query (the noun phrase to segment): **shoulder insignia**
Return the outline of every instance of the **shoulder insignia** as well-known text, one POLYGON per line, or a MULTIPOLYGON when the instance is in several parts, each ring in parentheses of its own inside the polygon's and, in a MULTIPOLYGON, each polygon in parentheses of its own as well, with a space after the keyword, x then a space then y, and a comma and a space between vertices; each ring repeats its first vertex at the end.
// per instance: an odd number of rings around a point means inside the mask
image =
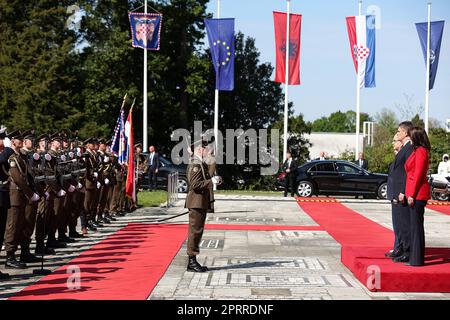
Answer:
POLYGON ((199 168, 196 166, 194 166, 193 170, 195 173, 199 171, 199 168))
POLYGON ((16 167, 16 165, 17 165, 15 160, 10 160, 9 164, 11 168, 12 167, 16 167))

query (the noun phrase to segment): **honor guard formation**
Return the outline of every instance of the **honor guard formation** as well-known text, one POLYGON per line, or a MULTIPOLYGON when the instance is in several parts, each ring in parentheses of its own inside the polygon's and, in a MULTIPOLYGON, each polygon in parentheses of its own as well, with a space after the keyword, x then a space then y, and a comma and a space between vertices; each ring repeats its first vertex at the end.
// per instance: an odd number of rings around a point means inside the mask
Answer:
MULTIPOLYGON (((53 255, 58 248, 65 248, 67 244, 85 236, 89 231, 93 232, 121 216, 136 209, 136 203, 125 196, 125 185, 127 170, 126 164, 119 164, 118 158, 110 151, 110 140, 92 138, 82 141, 67 132, 37 135, 33 130, 24 132, 16 131, 7 132, 3 127, 0 131, 0 249, 4 246, 6 253, 5 268, 23 269, 27 267, 26 263, 41 262, 43 255, 53 255), (33 234, 36 242, 34 254, 29 250, 33 234), (77 221, 80 220, 82 233, 77 232, 77 221), (20 247, 20 256, 16 254, 20 247)), ((138 155, 138 168, 145 168, 145 164, 138 155)), ((0 271, 0 279, 8 279, 9 275, 0 271)), ((143 174, 140 169, 139 176, 143 174)))

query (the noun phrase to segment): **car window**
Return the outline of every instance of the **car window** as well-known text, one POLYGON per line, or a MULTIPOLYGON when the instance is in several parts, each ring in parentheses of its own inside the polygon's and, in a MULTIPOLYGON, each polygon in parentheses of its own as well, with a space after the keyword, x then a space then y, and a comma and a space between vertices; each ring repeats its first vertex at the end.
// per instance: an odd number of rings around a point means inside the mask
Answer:
POLYGON ((310 171, 315 172, 333 172, 335 171, 334 167, 332 163, 321 163, 316 165, 312 167, 311 167, 310 171))
POLYGON ((345 164, 341 163, 337 163, 337 168, 338 172, 343 173, 358 174, 359 172, 360 171, 356 168, 350 165, 345 164))

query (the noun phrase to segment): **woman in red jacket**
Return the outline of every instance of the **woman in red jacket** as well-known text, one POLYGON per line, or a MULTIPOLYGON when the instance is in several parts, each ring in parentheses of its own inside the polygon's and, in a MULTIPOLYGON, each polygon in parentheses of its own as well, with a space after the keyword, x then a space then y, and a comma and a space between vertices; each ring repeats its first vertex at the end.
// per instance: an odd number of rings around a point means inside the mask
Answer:
POLYGON ((429 154, 431 147, 428 136, 425 130, 419 127, 414 127, 411 131, 411 138, 414 148, 414 150, 406 162, 405 167, 407 177, 405 194, 410 210, 410 252, 408 265, 413 266, 424 266, 425 244, 424 219, 424 213, 427 202, 430 198, 430 188, 427 177, 429 165, 429 154))

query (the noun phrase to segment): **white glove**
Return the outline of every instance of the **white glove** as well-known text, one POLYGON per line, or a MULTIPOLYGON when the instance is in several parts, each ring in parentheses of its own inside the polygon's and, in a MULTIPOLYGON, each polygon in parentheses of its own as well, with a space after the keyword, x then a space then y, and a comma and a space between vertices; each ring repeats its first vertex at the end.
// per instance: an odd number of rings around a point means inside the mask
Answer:
POLYGON ((83 187, 81 183, 78 183, 77 188, 78 189, 82 189, 82 187, 83 187))
POLYGON ((57 194, 58 197, 63 197, 67 194, 66 193, 65 191, 61 189, 57 194))
POLYGON ((97 182, 97 189, 100 189, 101 187, 101 186, 100 182, 97 182))
POLYGON ((33 202, 35 202, 39 200, 40 198, 40 196, 38 194, 34 193, 30 200, 33 202))
POLYGON ((106 156, 104 158, 104 163, 108 163, 109 162, 109 158, 110 157, 106 156))
POLYGON ((104 181, 105 185, 108 185, 110 181, 109 181, 108 177, 107 179, 106 177, 104 181))
POLYGON ((73 193, 75 190, 75 186, 71 185, 70 185, 68 189, 69 194, 70 193, 73 193))
POLYGON ((45 196, 46 200, 48 200, 50 196, 49 192, 45 192, 45 196))
POLYGON ((99 173, 95 172, 93 174, 95 178, 98 178, 98 174, 99 173))
POLYGON ((212 182, 215 184, 220 185, 222 182, 222 178, 219 176, 216 176, 212 177, 212 182))
POLYGON ((4 142, 3 141, 5 147, 7 147, 11 148, 12 144, 11 140, 7 137, 5 137, 4 142))

